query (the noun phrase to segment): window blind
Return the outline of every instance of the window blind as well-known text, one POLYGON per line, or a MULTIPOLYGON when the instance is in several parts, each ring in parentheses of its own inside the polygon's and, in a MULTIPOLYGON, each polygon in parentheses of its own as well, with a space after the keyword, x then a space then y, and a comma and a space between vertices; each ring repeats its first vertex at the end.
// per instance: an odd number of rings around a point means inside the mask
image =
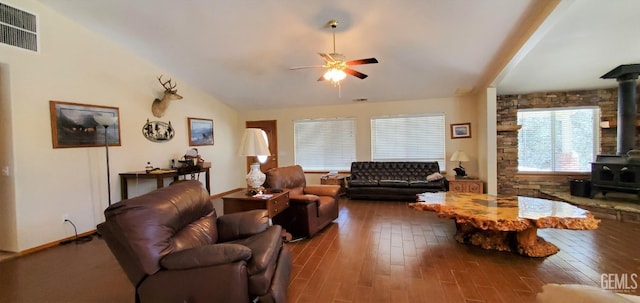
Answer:
POLYGON ((341 170, 349 170, 351 166, 351 162, 355 161, 356 157, 355 128, 355 119, 351 118, 342 118, 340 119, 324 119, 300 120, 294 122, 294 144, 295 162, 300 165, 306 170, 318 170, 322 171, 341 170))
POLYGON ((445 170, 445 121, 443 113, 425 115, 407 116, 375 117, 371 119, 371 129, 372 161, 438 161, 441 170, 445 170))

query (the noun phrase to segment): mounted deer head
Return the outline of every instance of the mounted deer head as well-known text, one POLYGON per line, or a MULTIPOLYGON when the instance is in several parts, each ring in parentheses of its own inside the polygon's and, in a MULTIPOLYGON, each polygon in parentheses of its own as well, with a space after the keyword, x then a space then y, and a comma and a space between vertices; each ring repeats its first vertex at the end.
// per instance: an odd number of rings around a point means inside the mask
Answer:
POLYGON ((170 79, 164 83, 161 79, 162 75, 157 79, 160 83, 165 89, 162 99, 157 99, 157 98, 153 101, 152 108, 152 113, 155 117, 159 118, 164 116, 165 112, 168 107, 171 100, 179 100, 184 98, 178 94, 176 89, 177 83, 172 84, 170 79))

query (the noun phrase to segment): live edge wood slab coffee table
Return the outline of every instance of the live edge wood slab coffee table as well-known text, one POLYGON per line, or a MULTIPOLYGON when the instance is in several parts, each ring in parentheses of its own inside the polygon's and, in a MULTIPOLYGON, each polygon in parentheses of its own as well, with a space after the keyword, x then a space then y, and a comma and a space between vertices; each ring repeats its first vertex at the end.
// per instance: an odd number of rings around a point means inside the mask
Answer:
POLYGON ((544 257, 557 253, 558 249, 554 244, 547 242, 536 234, 539 228, 549 228, 583 230, 592 230, 597 228, 600 221, 589 212, 567 203, 537 198, 517 196, 494 196, 483 194, 443 192, 419 194, 417 203, 410 203, 409 207, 423 211, 435 211, 439 217, 454 219, 457 230, 455 237, 456 241, 479 246, 485 249, 514 252, 528 257, 544 257))

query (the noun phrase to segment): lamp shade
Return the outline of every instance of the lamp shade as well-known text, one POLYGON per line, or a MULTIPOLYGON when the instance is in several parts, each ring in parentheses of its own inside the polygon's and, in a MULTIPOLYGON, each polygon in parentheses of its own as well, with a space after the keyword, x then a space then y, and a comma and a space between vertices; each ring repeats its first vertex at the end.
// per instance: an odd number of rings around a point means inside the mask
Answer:
POLYGON ((457 151, 456 150, 450 159, 450 161, 454 161, 465 162, 470 161, 469 157, 467 155, 464 151, 457 151))
POLYGON ((241 141, 241 144, 238 150, 238 155, 243 156, 267 156, 271 155, 269 150, 265 132, 263 130, 255 128, 246 128, 241 141))
POLYGON ((112 115, 106 114, 98 114, 93 117, 96 122, 101 125, 105 127, 109 126, 113 124, 117 121, 117 117, 112 115))

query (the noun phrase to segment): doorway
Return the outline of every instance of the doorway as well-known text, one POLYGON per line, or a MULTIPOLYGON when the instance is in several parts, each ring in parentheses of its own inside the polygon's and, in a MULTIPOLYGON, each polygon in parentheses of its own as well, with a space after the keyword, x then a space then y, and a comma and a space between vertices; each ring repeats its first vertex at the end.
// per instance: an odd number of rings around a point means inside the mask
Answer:
MULTIPOLYGON (((271 154, 263 164, 262 162, 260 168, 263 173, 272 168, 278 167, 277 154, 278 154, 277 135, 277 120, 263 120, 261 121, 246 121, 245 125, 247 129, 248 128, 257 128, 261 129, 266 133, 269 147, 269 150, 271 154)), ((247 157, 247 173, 250 169, 249 165, 255 162, 255 157, 247 157)))

